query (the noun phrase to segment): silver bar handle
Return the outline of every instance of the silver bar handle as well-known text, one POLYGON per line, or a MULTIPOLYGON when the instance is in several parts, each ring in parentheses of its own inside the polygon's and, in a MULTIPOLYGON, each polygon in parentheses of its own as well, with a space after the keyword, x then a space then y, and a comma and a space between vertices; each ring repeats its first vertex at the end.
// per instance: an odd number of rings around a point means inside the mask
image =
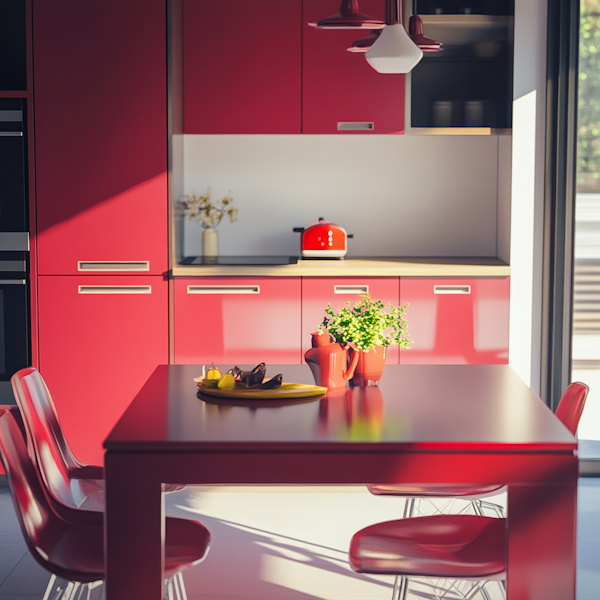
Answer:
POLYGON ((23 110, 0 110, 0 122, 23 122, 23 110))
POLYGON ((24 285, 26 284, 26 280, 20 280, 14 279, 16 280, 0 280, 0 285, 24 285))
POLYGON ((260 285, 187 285, 187 294, 260 294, 260 285))
POLYGON ((81 294, 96 295, 100 294, 123 295, 146 294, 151 294, 152 287, 149 285, 78 285, 78 293, 81 294))
POLYGON ((334 294, 347 294, 352 295, 369 293, 369 285, 334 285, 334 294))
POLYGON ((370 131, 374 130, 374 122, 337 122, 337 131, 370 131))
POLYGON ((471 285, 434 285, 434 294, 462 295, 466 295, 471 294, 471 285))
POLYGON ((118 272, 127 271, 146 272, 150 270, 150 265, 149 261, 78 261, 78 271, 91 272, 118 272))
POLYGON ((23 132, 13 131, 0 131, 0 137, 23 137, 23 132))

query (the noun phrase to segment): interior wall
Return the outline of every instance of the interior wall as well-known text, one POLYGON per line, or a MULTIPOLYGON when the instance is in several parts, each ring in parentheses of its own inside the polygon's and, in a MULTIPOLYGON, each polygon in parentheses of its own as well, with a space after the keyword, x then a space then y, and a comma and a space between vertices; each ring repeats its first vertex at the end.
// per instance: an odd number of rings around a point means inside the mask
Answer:
POLYGON ((511 222, 510 250, 511 280, 509 363, 521 377, 536 393, 540 394, 541 360, 541 340, 543 237, 544 182, 546 97, 546 56, 547 4, 546 0, 515 0, 515 56, 519 57, 514 66, 514 78, 511 222))
MULTIPOLYGON (((219 252, 224 255, 298 255, 300 237, 291 229, 309 225, 321 217, 337 223, 355 236, 349 243, 348 256, 497 256, 499 144, 498 136, 478 136, 342 135, 338 136, 248 135, 184 135, 184 191, 203 194, 211 185, 214 199, 220 199, 230 190, 239 210, 237 223, 222 222, 219 227, 219 252)), ((201 226, 188 220, 184 227, 184 255, 201 255, 201 226)))
POLYGON ((508 135, 498 136, 498 213, 497 218, 498 222, 497 229, 497 257, 510 265, 510 244, 511 222, 511 191, 512 169, 512 136, 508 135))

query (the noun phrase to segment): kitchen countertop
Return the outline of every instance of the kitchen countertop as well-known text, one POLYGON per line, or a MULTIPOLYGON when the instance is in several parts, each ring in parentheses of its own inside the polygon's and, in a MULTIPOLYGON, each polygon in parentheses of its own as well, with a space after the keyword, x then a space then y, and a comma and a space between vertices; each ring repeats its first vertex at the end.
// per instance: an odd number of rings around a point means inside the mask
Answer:
POLYGON ((410 257, 406 258, 386 257, 369 257, 367 258, 348 258, 341 260, 298 260, 297 264, 273 265, 248 265, 240 266, 218 265, 177 265, 171 270, 174 277, 192 276, 319 276, 353 276, 404 276, 435 277, 460 277, 485 276, 505 277, 510 275, 510 265, 497 258, 410 257))

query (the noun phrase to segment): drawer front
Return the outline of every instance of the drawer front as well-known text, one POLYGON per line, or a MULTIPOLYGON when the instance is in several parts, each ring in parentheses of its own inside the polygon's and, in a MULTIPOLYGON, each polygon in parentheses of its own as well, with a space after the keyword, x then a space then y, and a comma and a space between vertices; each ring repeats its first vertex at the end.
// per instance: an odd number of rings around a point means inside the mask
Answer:
POLYGON ((168 283, 161 276, 39 276, 39 334, 40 372, 45 379, 56 405, 65 434, 76 456, 84 463, 103 464, 102 442, 157 365, 168 363, 168 283))
MULTIPOLYGON (((302 281, 302 356, 311 347, 311 333, 315 332, 325 316, 325 309, 330 302, 334 309, 342 308, 348 301, 352 304, 359 299, 359 294, 369 293, 372 299, 381 300, 386 304, 391 303, 395 305, 399 304, 399 279, 395 277, 361 277, 353 278, 339 277, 335 278, 325 277, 305 277, 302 281)), ((398 364, 398 347, 390 347, 386 355, 386 363, 398 364)))
POLYGON ((408 331, 413 341, 412 349, 400 351, 400 364, 508 364, 509 323, 509 278, 471 278, 467 279, 451 278, 408 278, 402 277, 400 281, 400 298, 402 304, 408 303, 407 312, 408 331))
POLYGON ((196 278, 179 278, 175 279, 174 323, 174 352, 176 364, 208 364, 212 363, 239 364, 255 364, 262 362, 273 364, 297 364, 301 363, 300 340, 300 278, 270 278, 202 277, 196 278))

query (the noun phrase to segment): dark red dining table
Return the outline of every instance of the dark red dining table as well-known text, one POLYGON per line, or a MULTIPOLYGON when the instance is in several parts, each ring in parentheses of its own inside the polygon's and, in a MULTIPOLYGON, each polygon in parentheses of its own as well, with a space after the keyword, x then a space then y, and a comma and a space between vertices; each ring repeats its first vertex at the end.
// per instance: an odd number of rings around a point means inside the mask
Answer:
MULTIPOLYGON (((197 397, 194 379, 203 372, 199 365, 162 365, 158 366, 105 441, 106 513, 105 517, 106 600, 162 600, 163 518, 162 484, 251 485, 352 485, 372 483, 502 484, 507 486, 507 595, 509 600, 575 600, 576 501, 578 468, 576 439, 508 365, 387 365, 379 387, 351 388, 316 399, 283 403, 272 401, 205 401, 197 397)), ((287 382, 314 383, 307 365, 268 365, 268 376, 281 372, 287 382)))

